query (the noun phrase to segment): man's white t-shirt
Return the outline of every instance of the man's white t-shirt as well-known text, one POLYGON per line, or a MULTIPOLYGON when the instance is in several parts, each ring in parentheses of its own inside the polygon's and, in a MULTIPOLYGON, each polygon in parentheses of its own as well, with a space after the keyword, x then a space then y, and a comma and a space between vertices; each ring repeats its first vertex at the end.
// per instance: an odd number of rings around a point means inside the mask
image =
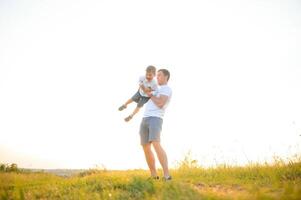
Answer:
POLYGON ((168 96, 168 98, 163 108, 160 108, 150 99, 147 103, 145 108, 144 117, 156 117, 163 118, 165 111, 170 101, 172 95, 172 91, 170 87, 167 85, 163 85, 159 87, 154 96, 159 97, 162 95, 168 96))
MULTIPOLYGON (((140 78, 139 76, 139 84, 143 84, 145 88, 151 88, 151 90, 156 91, 158 87, 157 83, 155 79, 153 79, 150 81, 147 80, 145 76, 141 76, 140 78)), ((140 87, 139 91, 140 95, 145 97, 149 97, 148 96, 140 87)))

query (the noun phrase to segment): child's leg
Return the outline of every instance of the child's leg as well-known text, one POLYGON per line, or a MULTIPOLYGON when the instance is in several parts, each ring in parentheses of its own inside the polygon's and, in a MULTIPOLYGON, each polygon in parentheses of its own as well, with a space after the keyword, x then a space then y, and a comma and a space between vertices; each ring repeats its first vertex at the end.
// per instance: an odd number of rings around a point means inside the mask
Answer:
POLYGON ((128 106, 127 105, 133 102, 138 102, 141 96, 138 90, 132 97, 125 102, 125 104, 123 104, 123 105, 119 107, 119 111, 125 110, 124 109, 128 106))
POLYGON ((127 105, 133 102, 133 99, 128 99, 130 100, 127 100, 125 104, 121 105, 118 110, 121 111, 127 108, 127 105))
POLYGON ((134 101, 132 99, 131 97, 130 99, 128 99, 124 105, 126 106, 134 101))
POLYGON ((131 115, 132 117, 138 113, 141 107, 139 107, 137 106, 134 110, 132 114, 131 115))
POLYGON ((141 107, 139 107, 137 106, 134 110, 132 114, 125 118, 126 123, 127 122, 131 120, 134 116, 135 115, 138 113, 141 107))
POLYGON ((132 96, 134 97, 132 97, 125 102, 126 103, 122 105, 117 109, 120 111, 121 111, 127 108, 127 105, 133 102, 138 102, 140 98, 140 96, 139 91, 137 92, 132 96))
POLYGON ((137 106, 133 112, 132 114, 125 118, 126 123, 127 122, 131 120, 134 116, 135 115, 139 112, 140 108, 142 108, 145 103, 149 100, 149 97, 141 97, 138 102, 137 105, 137 106))

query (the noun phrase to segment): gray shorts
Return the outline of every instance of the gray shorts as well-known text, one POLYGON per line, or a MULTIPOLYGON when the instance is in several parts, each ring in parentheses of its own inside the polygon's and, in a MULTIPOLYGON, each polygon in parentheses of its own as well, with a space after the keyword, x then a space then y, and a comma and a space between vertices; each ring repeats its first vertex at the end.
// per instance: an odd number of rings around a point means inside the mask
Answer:
POLYGON ((146 117, 144 118, 143 118, 141 123, 140 126, 140 132, 139 130, 140 135, 141 145, 143 145, 153 141, 160 141, 160 136, 162 128, 163 121, 164 120, 158 117, 146 117))
POLYGON ((131 98, 133 101, 137 103, 137 107, 141 108, 146 102, 149 102, 147 101, 151 98, 150 97, 146 97, 141 95, 139 91, 139 89, 131 98))

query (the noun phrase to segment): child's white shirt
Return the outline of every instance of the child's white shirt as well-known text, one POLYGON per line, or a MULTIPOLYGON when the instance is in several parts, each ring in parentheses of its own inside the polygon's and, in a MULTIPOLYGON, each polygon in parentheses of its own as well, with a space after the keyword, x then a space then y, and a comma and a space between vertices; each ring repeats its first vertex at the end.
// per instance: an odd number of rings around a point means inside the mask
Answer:
MULTIPOLYGON (((152 88, 150 89, 156 91, 158 89, 158 85, 154 77, 151 81, 148 81, 145 76, 140 76, 139 79, 139 84, 143 84, 145 88, 152 88)), ((142 95, 140 96, 148 97, 148 96, 140 87, 139 92, 142 95)))

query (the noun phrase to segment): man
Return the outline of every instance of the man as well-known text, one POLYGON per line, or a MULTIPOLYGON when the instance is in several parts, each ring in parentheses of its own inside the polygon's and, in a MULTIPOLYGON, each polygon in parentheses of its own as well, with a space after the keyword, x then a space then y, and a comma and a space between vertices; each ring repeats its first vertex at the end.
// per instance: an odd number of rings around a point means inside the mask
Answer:
POLYGON ((154 155, 150 147, 153 146, 159 161, 162 167, 164 175, 163 180, 171 180, 168 167, 168 161, 166 153, 162 147, 160 143, 160 136, 162 128, 163 118, 165 110, 168 105, 172 95, 172 90, 167 84, 170 77, 169 71, 165 69, 160 69, 157 73, 157 81, 160 88, 155 92, 146 92, 150 98, 146 105, 144 115, 140 127, 140 134, 141 144, 143 148, 146 160, 151 173, 151 177, 155 179, 159 179, 156 169, 155 164, 155 160, 154 155))

